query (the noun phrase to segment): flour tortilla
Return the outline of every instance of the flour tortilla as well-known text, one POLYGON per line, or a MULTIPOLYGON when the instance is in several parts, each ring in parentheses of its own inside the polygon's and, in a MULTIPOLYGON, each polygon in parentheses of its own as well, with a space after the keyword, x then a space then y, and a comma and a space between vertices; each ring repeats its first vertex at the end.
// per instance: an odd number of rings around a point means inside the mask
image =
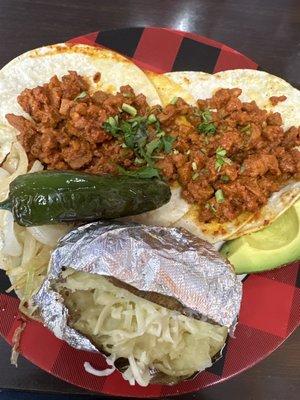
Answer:
MULTIPOLYGON (((212 97, 216 90, 223 88, 241 88, 243 92, 240 97, 242 101, 250 101, 255 100, 259 107, 274 112, 280 112, 283 120, 284 129, 300 125, 300 92, 282 79, 263 71, 250 70, 246 70, 239 69, 222 72, 212 75, 200 72, 175 72, 165 74, 168 78, 181 85, 186 90, 190 92, 194 99, 204 99, 212 97), (279 103, 274 107, 268 99, 272 96, 280 96, 285 95, 288 99, 279 103)), ((290 183, 270 197, 269 201, 258 213, 254 214, 246 213, 241 215, 236 219, 230 222, 221 224, 216 222, 204 223, 199 222, 197 215, 197 211, 194 206, 190 206, 188 212, 174 224, 177 226, 182 227, 203 238, 213 243, 222 240, 235 238, 250 233, 260 230, 271 223, 281 215, 284 211, 300 198, 300 181, 290 183)))
POLYGON ((159 208, 155 210, 147 212, 142 214, 124 218, 123 220, 128 220, 139 223, 149 225, 170 226, 174 226, 177 221, 182 217, 189 211, 190 205, 182 198, 181 193, 181 187, 178 185, 171 188, 172 195, 170 201, 166 204, 159 208))
POLYGON ((170 103, 174 98, 179 97, 186 101, 187 103, 191 104, 195 104, 196 102, 195 98, 191 94, 189 90, 179 83, 176 82, 168 77, 168 74, 160 74, 153 72, 147 71, 146 73, 148 78, 149 78, 155 87, 157 91, 164 106, 170 103))
POLYGON ((10 153, 12 144, 14 140, 15 137, 15 133, 13 128, 7 125, 5 125, 0 123, 0 165, 5 160, 6 156, 10 153))
POLYGON ((250 101, 255 100, 258 106, 267 110, 281 113, 285 130, 292 126, 300 126, 300 115, 299 111, 300 99, 300 91, 298 90, 282 79, 266 72, 248 69, 237 69, 220 72, 213 75, 201 72, 188 71, 182 72, 175 72, 164 74, 170 79, 179 84, 186 90, 196 99, 206 99, 211 97, 219 88, 241 88, 242 92, 240 99, 243 101, 250 101), (284 95, 288 98, 284 102, 280 102, 274 107, 268 99, 272 96, 280 96, 284 95))
POLYGON ((56 44, 29 51, 16 58, 7 64, 0 72, 0 124, 8 125, 5 116, 8 112, 29 117, 22 109, 17 102, 17 96, 26 88, 33 88, 48 82, 53 75, 57 75, 59 78, 72 70, 85 77, 89 80, 93 90, 102 90, 111 93, 116 93, 122 85, 131 85, 136 94, 142 93, 146 96, 147 100, 150 105, 161 104, 160 98, 155 88, 144 72, 131 61, 120 55, 110 50, 86 45, 78 45, 56 44), (101 72, 101 80, 97 83, 93 83, 93 77, 97 72, 101 72))
POLYGON ((209 87, 210 83, 214 81, 214 75, 203 72, 187 71, 179 71, 177 72, 172 72, 166 73, 163 75, 178 85, 184 90, 190 93, 193 99, 193 102, 196 103, 197 99, 202 98, 206 98, 198 95, 207 91, 206 87, 209 87))

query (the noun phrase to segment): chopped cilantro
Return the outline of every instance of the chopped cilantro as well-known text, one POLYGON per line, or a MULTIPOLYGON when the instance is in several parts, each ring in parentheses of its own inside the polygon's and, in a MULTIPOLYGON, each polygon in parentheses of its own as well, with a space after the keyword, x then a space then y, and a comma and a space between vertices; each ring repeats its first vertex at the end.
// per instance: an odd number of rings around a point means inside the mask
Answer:
POLYGON ((209 123, 204 122, 200 124, 199 124, 197 128, 200 132, 205 134, 208 135, 213 135, 216 131, 216 127, 213 122, 209 123))
MULTIPOLYGON (((164 131, 160 130, 160 123, 156 119, 154 122, 155 115, 151 113, 149 117, 136 116, 127 120, 126 121, 118 118, 118 116, 113 117, 109 117, 103 125, 103 128, 113 136, 124 140, 125 147, 132 149, 135 153, 136 157, 146 162, 148 166, 154 166, 154 160, 158 157, 157 153, 164 151, 166 154, 171 152, 173 143, 176 139, 172 136, 166 135, 164 131), (150 125, 149 120, 150 116, 150 122, 155 124, 156 130, 156 138, 150 141, 149 138, 148 126, 150 125)), ((124 109, 125 102, 122 107, 124 109)))
POLYGON ((164 131, 160 131, 155 135, 159 138, 160 138, 164 136, 165 136, 165 132, 164 131))
POLYGON ((231 160, 227 157, 226 158, 227 151, 224 149, 220 147, 216 150, 216 158, 215 165, 215 169, 219 172, 224 164, 227 163, 227 164, 231 164, 231 160))
POLYGON ((145 163, 144 162, 144 160, 140 158, 136 157, 134 161, 135 164, 138 165, 145 163))
POLYGON ((162 145, 161 140, 158 138, 157 138, 146 144, 146 153, 148 157, 151 157, 153 153, 156 149, 159 149, 162 145))
POLYGON ((116 117, 109 117, 103 125, 103 128, 113 136, 116 137, 118 137, 119 128, 118 123, 119 123, 118 118, 118 116, 114 116, 116 117))
POLYGON ((173 143, 174 143, 175 139, 173 136, 165 135, 164 135, 161 140, 162 140, 163 148, 165 153, 167 153, 167 154, 171 152, 173 143))
POLYGON ((212 116, 210 111, 209 110, 205 110, 200 114, 203 120, 204 121, 200 124, 199 124, 197 128, 199 132, 203 133, 207 135, 213 135, 216 131, 216 127, 214 123, 212 121, 212 116))
POLYGON ((216 155, 219 156, 223 157, 226 156, 227 151, 224 149, 220 147, 216 150, 216 155))

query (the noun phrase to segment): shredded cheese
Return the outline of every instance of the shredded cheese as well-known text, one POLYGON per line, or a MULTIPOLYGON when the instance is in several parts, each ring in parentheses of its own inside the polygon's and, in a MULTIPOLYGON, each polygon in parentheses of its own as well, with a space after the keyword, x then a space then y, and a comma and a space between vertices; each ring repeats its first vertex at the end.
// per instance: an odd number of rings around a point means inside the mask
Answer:
POLYGON ((189 376, 210 366, 212 357, 223 347, 227 336, 227 328, 212 324, 182 315, 176 311, 170 310, 141 298, 124 289, 116 287, 104 277, 96 275, 69 269, 62 274, 64 279, 55 287, 62 295, 71 317, 70 324, 81 333, 92 338, 93 343, 115 359, 124 358, 128 360, 128 366, 122 376, 132 385, 136 383, 142 386, 148 386, 154 371, 159 371, 169 376, 178 377, 184 377, 189 376))

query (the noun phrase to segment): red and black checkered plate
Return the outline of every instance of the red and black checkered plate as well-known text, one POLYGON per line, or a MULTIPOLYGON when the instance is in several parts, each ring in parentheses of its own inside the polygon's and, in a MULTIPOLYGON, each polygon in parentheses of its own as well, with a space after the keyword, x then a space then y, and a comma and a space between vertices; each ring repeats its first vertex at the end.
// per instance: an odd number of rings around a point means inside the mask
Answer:
MULTIPOLYGON (((254 365, 275 350, 293 331, 299 325, 300 317, 299 261, 279 270, 250 276, 244 282, 244 292, 239 321, 235 334, 235 339, 229 339, 222 358, 209 369, 192 380, 186 381, 174 386, 151 385, 146 388, 130 385, 122 379, 120 373, 116 372, 107 377, 99 378, 84 372, 83 363, 88 360, 95 368, 104 369, 106 364, 103 357, 97 354, 76 350, 57 338, 39 323, 32 321, 28 322, 21 338, 21 353, 37 366, 66 381, 89 390, 110 395, 133 397, 163 397, 170 395, 192 392, 227 379, 254 365)), ((131 28, 93 33, 73 39, 69 42, 103 46, 115 50, 130 58, 139 66, 158 72, 189 70, 200 71, 211 73, 229 69, 242 68, 257 69, 257 64, 238 52, 218 42, 192 33, 156 28, 131 28)), ((18 313, 18 300, 4 294, 0 294, 0 333, 10 344, 14 332, 21 322, 21 318, 18 313)))

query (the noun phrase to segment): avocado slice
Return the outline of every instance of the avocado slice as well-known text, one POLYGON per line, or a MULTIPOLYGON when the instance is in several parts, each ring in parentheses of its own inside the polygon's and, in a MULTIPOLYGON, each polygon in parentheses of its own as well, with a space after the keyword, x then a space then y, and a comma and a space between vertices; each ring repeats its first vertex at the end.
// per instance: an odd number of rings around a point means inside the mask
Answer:
POLYGON ((273 269, 283 265, 300 259, 300 200, 299 200, 270 225, 262 230, 227 242, 223 245, 220 251, 222 255, 226 257, 234 267, 237 274, 260 272, 273 269))

